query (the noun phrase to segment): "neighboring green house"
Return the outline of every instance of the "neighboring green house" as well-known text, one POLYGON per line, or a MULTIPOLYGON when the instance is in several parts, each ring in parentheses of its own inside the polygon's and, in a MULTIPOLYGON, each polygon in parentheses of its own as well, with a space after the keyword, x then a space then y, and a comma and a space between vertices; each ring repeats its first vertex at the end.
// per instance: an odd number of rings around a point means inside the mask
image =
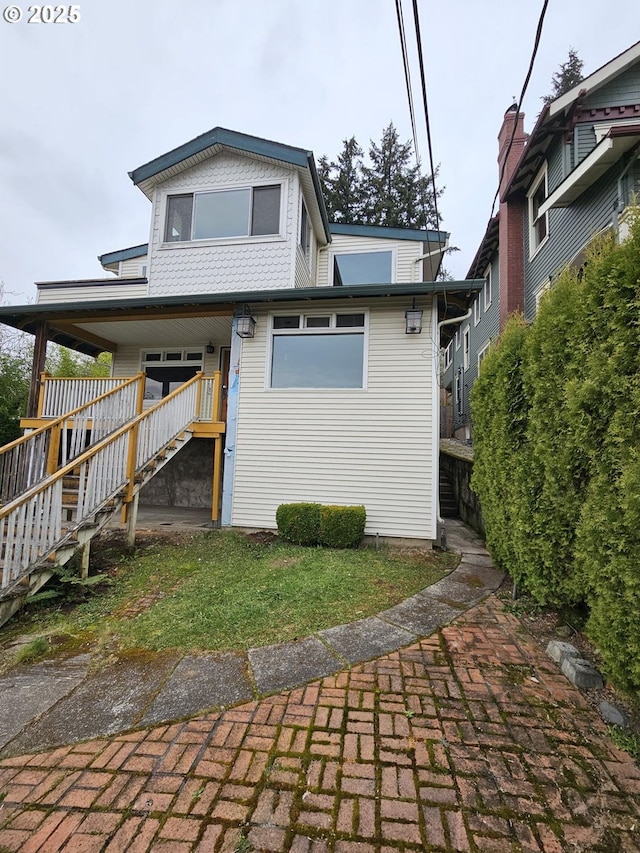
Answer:
POLYGON ((538 301, 566 265, 580 267, 584 262, 586 248, 596 235, 611 230, 622 240, 627 234, 629 207, 640 188, 640 41, 543 108, 529 137, 524 133, 524 115, 517 113, 515 105, 506 112, 499 136, 500 205, 498 214, 491 219, 469 270, 468 278, 485 278, 485 287, 472 304, 471 315, 458 326, 450 342, 444 342, 443 384, 446 395, 444 422, 450 424, 450 434, 464 441, 473 437, 468 395, 484 355, 500 333, 510 313, 521 311, 529 322, 535 317, 538 301))

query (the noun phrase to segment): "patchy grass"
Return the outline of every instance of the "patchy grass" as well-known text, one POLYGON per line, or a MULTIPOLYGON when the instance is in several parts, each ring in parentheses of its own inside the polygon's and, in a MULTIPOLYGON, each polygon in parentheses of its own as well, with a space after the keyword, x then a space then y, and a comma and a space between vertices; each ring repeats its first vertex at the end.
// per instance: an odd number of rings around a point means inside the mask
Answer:
POLYGON ((292 640, 326 628, 375 614, 438 580, 457 564, 458 557, 424 549, 365 548, 350 550, 295 546, 267 534, 244 535, 223 531, 210 531, 183 536, 179 544, 154 541, 131 557, 123 558, 122 550, 113 546, 113 536, 102 550, 99 539, 94 548, 95 571, 108 572, 110 584, 100 588, 84 588, 78 592, 81 601, 42 602, 19 616, 20 624, 15 626, 23 633, 33 630, 70 639, 64 646, 68 650, 74 636, 86 646, 87 639, 113 653, 136 647, 156 651, 177 647, 185 651, 239 649, 292 640))
POLYGON ((49 651, 49 644, 46 637, 37 637, 32 641, 18 649, 15 656, 15 663, 22 664, 32 663, 45 657, 49 651))
POLYGON ((632 731, 628 729, 617 726, 609 726, 608 733, 611 739, 618 748, 628 753, 634 760, 640 764, 640 734, 632 731))

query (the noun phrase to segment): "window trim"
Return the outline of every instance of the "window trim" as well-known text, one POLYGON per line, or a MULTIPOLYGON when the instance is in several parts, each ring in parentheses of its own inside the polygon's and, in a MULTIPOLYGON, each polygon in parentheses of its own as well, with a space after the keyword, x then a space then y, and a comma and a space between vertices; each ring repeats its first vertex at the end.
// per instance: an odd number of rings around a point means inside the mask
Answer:
MULTIPOLYGON (((397 279, 397 247, 382 248, 366 249, 361 247, 340 249, 340 248, 331 249, 329 252, 328 262, 329 266, 328 271, 329 286, 336 286, 334 283, 334 277, 335 259, 336 255, 359 254, 372 254, 391 253, 391 283, 396 283, 397 279)), ((354 285, 343 285, 347 287, 354 285)))
MULTIPOLYGON (((265 179, 250 183, 234 184, 222 184, 211 187, 194 189, 189 188, 166 190, 162 191, 160 202, 160 213, 158 229, 159 234, 158 245, 161 250, 219 245, 264 242, 274 242, 286 239, 286 216, 288 179, 265 179), (264 235, 243 235, 223 237, 210 237, 180 241, 169 241, 165 239, 166 234, 169 197, 191 195, 195 201, 195 195, 248 189, 252 191, 255 189, 270 186, 280 186, 280 213, 277 233, 264 235)), ((249 215, 249 226, 251 222, 253 192, 252 194, 249 215)), ((193 235, 194 218, 192 213, 192 221, 191 228, 193 235)))
POLYGON ((535 292, 535 314, 537 315, 539 308, 540 302, 545 293, 546 293, 551 289, 552 285, 552 281, 550 276, 544 280, 542 284, 535 292))
POLYGON ((455 372, 454 381, 454 401, 456 408, 456 415, 460 418, 464 412, 464 404, 463 397, 464 389, 463 385, 464 381, 464 370, 460 365, 455 372))
POLYGON ((470 325, 467 324, 463 330, 462 334, 463 348, 463 366, 465 371, 469 369, 470 363, 471 337, 471 330, 470 325))
MULTIPOLYGON (((205 344, 200 346, 186 347, 180 347, 182 346, 154 348, 155 347, 140 348, 139 355, 140 371, 147 374, 146 366, 157 367, 166 367, 166 368, 187 366, 196 368, 196 373, 204 370, 204 364, 206 355, 205 344), (182 358, 176 359, 166 360, 164 356, 168 353, 176 353, 180 352, 182 358), (196 360, 189 360, 186 356, 190 353, 196 353, 200 354, 200 359, 196 360), (160 360, 150 360, 146 357, 150 354, 160 354, 160 360)), ((157 398, 147 398, 145 393, 144 401, 158 402, 157 398)))
POLYGON ((475 299, 473 303, 473 312, 474 326, 476 326, 480 323, 481 315, 481 307, 480 303, 481 299, 480 294, 478 294, 475 299))
POLYGON ((490 348, 491 344, 491 339, 489 339, 477 353, 477 371, 479 375, 480 370, 480 366, 482 361, 487 354, 490 348))
POLYGON ((456 352, 460 349, 461 345, 461 333, 460 326, 458 325, 455 330, 454 340, 455 342, 455 350, 456 352))
POLYGON ((300 221, 298 245, 305 259, 308 269, 311 269, 311 263, 313 247, 312 231, 312 227, 307 206, 301 193, 300 221), (303 243, 303 225, 305 225, 306 238, 303 243))
POLYGON ((356 306, 351 310, 326 310, 318 309, 306 311, 295 310, 285 311, 276 311, 269 314, 268 319, 268 345, 266 349, 265 382, 265 390, 276 393, 322 392, 327 393, 350 393, 367 391, 368 385, 368 361, 370 316, 369 309, 356 306), (275 387, 271 385, 271 381, 273 361, 273 345, 274 337, 281 336, 327 334, 325 335, 354 334, 354 328, 362 330, 356 333, 361 334, 363 338, 363 368, 362 385, 358 387, 319 387, 315 386, 295 387, 275 387), (336 328, 336 315, 364 314, 364 325, 360 327, 350 327, 336 328), (298 328, 274 329, 274 318, 280 316, 293 316, 297 314, 300 318, 300 324, 298 328), (331 316, 330 327, 308 327, 305 322, 307 318, 331 316))
POLYGON ((490 263, 485 271, 483 289, 482 288, 483 307, 485 312, 488 310, 492 303, 492 299, 493 295, 492 290, 492 267, 490 263))
POLYGON ((453 341, 451 340, 444 349, 443 362, 443 368, 445 371, 451 366, 453 359, 453 341))
POLYGON ((527 194, 529 241, 529 259, 531 260, 549 240, 549 215, 547 210, 542 214, 546 223, 546 232, 544 237, 537 243, 537 224, 542 217, 538 216, 534 223, 533 214, 533 199, 543 181, 545 188, 545 201, 549 194, 548 175, 548 165, 546 160, 538 172, 527 194))

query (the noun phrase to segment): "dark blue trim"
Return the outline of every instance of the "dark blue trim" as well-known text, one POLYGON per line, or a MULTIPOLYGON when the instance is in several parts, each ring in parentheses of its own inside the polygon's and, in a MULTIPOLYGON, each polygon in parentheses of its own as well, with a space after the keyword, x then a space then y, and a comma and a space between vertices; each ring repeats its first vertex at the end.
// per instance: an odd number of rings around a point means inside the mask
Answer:
POLYGON ((308 167, 308 152, 301 149, 217 127, 141 166, 129 173, 135 185, 217 144, 237 149, 247 153, 264 156, 300 167, 308 167))
POLYGON ((140 244, 140 245, 104 254, 98 257, 99 262, 104 266, 108 264, 143 256, 148 254, 148 244, 140 244))
POLYGON ((407 240, 444 244, 449 236, 448 232, 373 225, 362 225, 352 224, 330 223, 329 227, 332 235, 340 235, 370 237, 407 240))

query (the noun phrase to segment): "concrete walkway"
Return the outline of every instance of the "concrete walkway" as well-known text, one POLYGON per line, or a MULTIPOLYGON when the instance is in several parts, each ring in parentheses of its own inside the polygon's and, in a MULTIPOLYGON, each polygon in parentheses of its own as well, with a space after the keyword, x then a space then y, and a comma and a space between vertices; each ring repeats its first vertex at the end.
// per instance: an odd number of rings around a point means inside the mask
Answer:
POLYGON ((375 619, 362 621, 363 634, 348 625, 311 639, 341 660, 365 656, 363 636, 370 638, 373 661, 314 675, 302 687, 281 691, 277 681, 292 682, 308 669, 305 655, 294 656, 289 645, 280 648, 292 663, 269 671, 266 649, 247 658, 257 682, 263 672, 263 689, 281 692, 179 723, 149 725, 136 731, 77 742, 79 719, 68 727, 69 739, 57 749, 42 752, 42 746, 28 747, 28 754, 17 755, 20 745, 43 739, 42 720, 72 720, 73 695, 85 696, 85 718, 120 701, 109 718, 122 728, 129 706, 148 716, 173 677, 175 690, 182 684, 185 709, 205 670, 193 670, 191 657, 174 662, 169 677, 146 705, 139 700, 145 689, 143 660, 115 683, 141 678, 115 700, 93 676, 83 676, 42 718, 27 724, 12 740, 0 765, 0 850, 46 853, 147 853, 283 851, 298 853, 391 853, 398 850, 476 851, 640 851, 640 768, 607 739, 603 723, 496 598, 490 597, 447 626, 425 622, 428 607, 454 611, 445 622, 487 593, 498 580, 479 541, 458 523, 448 540, 465 555, 455 575, 375 619), (394 651, 382 650, 394 630, 411 635, 396 635, 394 651))
POLYGON ((222 653, 187 655, 176 652, 121 657, 116 663, 91 672, 89 655, 15 668, 0 678, 1 704, 11 712, 0 714, 0 756, 47 748, 193 716, 203 711, 225 707, 309 682, 410 644, 446 624, 496 589, 502 581, 502 574, 494 569, 481 541, 462 522, 448 522, 449 548, 463 556, 459 567, 442 580, 381 614, 320 632, 303 640, 248 650, 248 654, 222 653))

